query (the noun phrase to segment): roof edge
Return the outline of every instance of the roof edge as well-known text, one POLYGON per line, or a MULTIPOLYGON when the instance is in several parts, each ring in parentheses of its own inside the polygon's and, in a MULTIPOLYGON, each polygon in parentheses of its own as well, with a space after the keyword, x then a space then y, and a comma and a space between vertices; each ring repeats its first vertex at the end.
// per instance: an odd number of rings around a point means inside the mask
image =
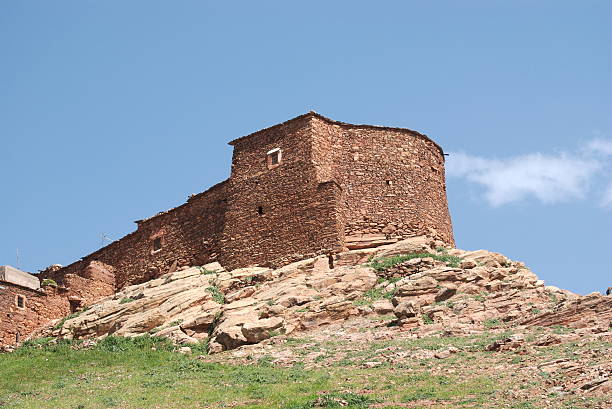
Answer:
POLYGON ((265 131, 268 131, 275 128, 280 127, 288 123, 308 117, 314 117, 333 125, 355 128, 361 128, 385 130, 397 131, 411 134, 412 135, 420 137, 434 144, 443 156, 444 152, 441 146, 426 135, 414 130, 407 128, 382 126, 380 125, 358 124, 353 124, 340 121, 334 120, 311 110, 304 114, 295 117, 278 124, 265 128, 243 136, 228 142, 229 145, 233 146, 237 143, 265 131))

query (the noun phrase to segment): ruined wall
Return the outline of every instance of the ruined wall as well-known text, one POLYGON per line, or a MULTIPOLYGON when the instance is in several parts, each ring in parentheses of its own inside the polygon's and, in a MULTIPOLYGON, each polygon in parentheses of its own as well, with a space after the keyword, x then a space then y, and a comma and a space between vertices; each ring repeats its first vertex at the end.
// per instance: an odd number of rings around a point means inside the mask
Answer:
POLYGON ((254 264, 278 265, 302 258, 308 255, 319 254, 326 249, 336 249, 341 247, 341 220, 337 211, 338 200, 342 193, 338 185, 332 182, 321 184, 316 180, 313 159, 310 117, 303 117, 264 130, 232 142, 234 149, 232 171, 230 182, 224 239, 221 246, 224 250, 222 264, 231 268, 254 264), (279 148, 283 154, 279 166, 269 166, 267 152, 279 148))
POLYGON ((317 177, 321 180, 335 179, 342 187, 345 196, 341 204, 347 244, 362 237, 403 238, 418 235, 429 234, 449 244, 454 244, 452 228, 446 195, 444 157, 440 148, 425 136, 409 130, 344 124, 314 116, 312 122, 313 133, 318 152, 317 177))
POLYGON ((226 182, 222 182, 206 191, 190 198, 185 204, 145 220, 139 221, 137 230, 76 262, 53 273, 41 273, 41 278, 52 278, 66 287, 65 278, 67 274, 81 276, 91 262, 98 261, 110 266, 114 269, 116 288, 146 281, 168 272, 173 267, 184 265, 199 265, 216 260, 220 252, 219 246, 221 233, 223 229, 226 203, 226 182), (154 250, 155 239, 160 239, 161 249, 154 250))
POLYGON ((0 327, 0 346, 15 344, 18 338, 22 341, 35 330, 46 324, 51 320, 66 315, 70 313, 70 306, 66 292, 60 289, 49 287, 39 290, 35 290, 4 282, 0 282, 0 327), (24 308, 18 308, 16 300, 18 295, 24 297, 24 308))

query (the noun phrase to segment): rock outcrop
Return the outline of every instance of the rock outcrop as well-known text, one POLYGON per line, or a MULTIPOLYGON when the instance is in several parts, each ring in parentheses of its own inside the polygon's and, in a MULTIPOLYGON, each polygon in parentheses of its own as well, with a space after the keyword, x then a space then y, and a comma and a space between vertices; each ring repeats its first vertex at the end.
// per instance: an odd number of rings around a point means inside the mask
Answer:
MULTIPOLYGON (((397 331, 415 331, 423 335, 435 333, 466 334, 504 326, 563 326, 604 331, 609 328, 612 317, 612 298, 594 294, 584 297, 544 284, 524 264, 510 260, 496 252, 434 248, 435 242, 425 237, 418 237, 389 245, 353 250, 335 255, 331 263, 327 256, 307 259, 276 269, 257 267, 226 271, 218 264, 183 269, 142 284, 130 286, 75 316, 71 316, 44 331, 44 335, 72 338, 97 338, 110 334, 133 337, 148 333, 168 337, 178 344, 191 344, 206 341, 210 352, 215 353, 261 342, 278 335, 314 330, 323 326, 365 316, 390 316, 397 331)), ((515 339, 491 348, 509 348, 522 341, 515 339)))

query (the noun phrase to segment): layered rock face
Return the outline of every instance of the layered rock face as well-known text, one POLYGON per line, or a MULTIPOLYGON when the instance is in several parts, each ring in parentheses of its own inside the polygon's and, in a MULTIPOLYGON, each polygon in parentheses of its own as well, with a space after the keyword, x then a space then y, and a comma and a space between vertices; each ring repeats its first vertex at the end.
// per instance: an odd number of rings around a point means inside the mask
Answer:
POLYGON ((349 321, 354 318, 388 315, 393 319, 392 331, 410 331, 423 336, 434 333, 467 334, 502 326, 524 327, 562 325, 573 328, 585 328, 593 332, 608 332, 612 318, 612 297, 594 294, 584 297, 543 284, 524 264, 510 260, 498 253, 440 248, 428 237, 416 237, 390 245, 341 253, 330 259, 326 256, 307 259, 276 269, 256 267, 227 271, 217 263, 184 269, 141 284, 128 287, 75 316, 68 317, 40 334, 71 338, 97 338, 110 334, 130 337, 148 334, 169 337, 180 345, 207 341, 209 352, 214 353, 260 342, 275 336, 315 330, 320 327, 349 321))

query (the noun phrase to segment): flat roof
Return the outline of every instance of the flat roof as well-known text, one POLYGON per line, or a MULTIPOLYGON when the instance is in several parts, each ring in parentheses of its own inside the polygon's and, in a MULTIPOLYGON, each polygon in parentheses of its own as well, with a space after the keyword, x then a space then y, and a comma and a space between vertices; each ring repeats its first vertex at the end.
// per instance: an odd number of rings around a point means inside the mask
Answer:
POLYGON ((411 134, 411 135, 420 137, 429 141, 434 144, 435 147, 439 149, 440 153, 443 154, 443 148, 426 135, 414 130, 406 128, 384 126, 363 124, 353 124, 334 120, 324 116, 314 111, 310 111, 306 113, 290 119, 281 123, 268 127, 238 138, 227 143, 233 147, 236 143, 244 140, 262 132, 279 127, 291 122, 309 117, 315 117, 324 121, 330 124, 354 128, 361 128, 397 131, 411 134))

